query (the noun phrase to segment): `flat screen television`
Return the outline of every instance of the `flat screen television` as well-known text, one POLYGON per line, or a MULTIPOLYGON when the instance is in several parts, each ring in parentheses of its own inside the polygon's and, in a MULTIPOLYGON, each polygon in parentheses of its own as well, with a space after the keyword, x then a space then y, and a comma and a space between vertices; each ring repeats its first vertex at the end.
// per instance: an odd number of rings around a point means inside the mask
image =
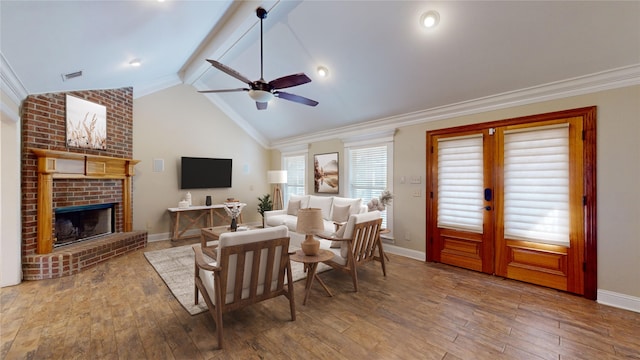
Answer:
POLYGON ((229 188, 232 186, 232 159, 211 158, 189 157, 181 157, 181 180, 180 189, 229 188))

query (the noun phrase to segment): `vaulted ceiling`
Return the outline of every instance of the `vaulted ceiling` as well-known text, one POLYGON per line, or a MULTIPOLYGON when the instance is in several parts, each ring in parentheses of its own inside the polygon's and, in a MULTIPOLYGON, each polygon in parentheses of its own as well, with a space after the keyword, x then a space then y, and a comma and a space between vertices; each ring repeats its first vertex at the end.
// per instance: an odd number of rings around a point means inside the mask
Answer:
POLYGON ((254 10, 260 5, 270 11, 264 22, 264 75, 266 82, 288 74, 305 72, 313 82, 285 90, 320 102, 315 108, 275 98, 265 110, 258 110, 246 92, 199 95, 206 96, 265 145, 279 144, 311 134, 331 133, 332 129, 367 129, 388 119, 431 111, 488 98, 513 94, 528 96, 541 86, 549 89, 564 83, 579 86, 581 79, 608 76, 631 77, 637 82, 640 65, 640 2, 588 1, 445 1, 215 1, 153 0, 125 1, 21 1, 1 0, 0 5, 0 45, 3 79, 26 94, 133 86, 135 98, 181 83, 191 84, 197 90, 246 87, 242 82, 210 66, 204 59, 215 59, 254 81, 260 78, 260 26, 254 10), (420 16, 430 9, 440 13, 440 23, 432 30, 419 25, 420 16), (329 77, 321 78, 316 72, 318 66, 329 68, 329 77), (82 70, 82 76, 65 80, 63 75, 82 70), (129 61, 140 58, 141 66, 131 67, 129 61))

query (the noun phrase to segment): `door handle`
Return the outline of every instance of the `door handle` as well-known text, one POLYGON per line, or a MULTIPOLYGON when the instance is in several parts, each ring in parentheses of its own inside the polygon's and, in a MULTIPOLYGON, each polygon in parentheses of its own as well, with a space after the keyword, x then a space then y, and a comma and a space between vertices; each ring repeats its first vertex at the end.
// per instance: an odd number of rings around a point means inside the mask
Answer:
POLYGON ((484 191, 484 197, 485 201, 492 201, 492 190, 489 188, 485 188, 484 191))

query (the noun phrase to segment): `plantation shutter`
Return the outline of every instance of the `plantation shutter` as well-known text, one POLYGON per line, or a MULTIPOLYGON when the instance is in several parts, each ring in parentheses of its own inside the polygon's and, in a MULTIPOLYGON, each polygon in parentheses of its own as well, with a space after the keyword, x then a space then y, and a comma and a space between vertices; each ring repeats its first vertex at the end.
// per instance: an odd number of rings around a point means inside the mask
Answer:
MULTIPOLYGON (((372 198, 378 198, 383 191, 387 189, 387 145, 357 148, 353 148, 349 150, 350 156, 349 160, 350 168, 350 191, 351 197, 357 198, 361 198, 365 206, 372 198)), ((381 214, 383 221, 382 227, 387 228, 387 211, 383 211, 381 214)))
POLYGON ((479 233, 483 233, 484 187, 483 172, 483 139, 482 134, 438 139, 438 208, 437 227, 448 228, 479 233))
POLYGON ((569 231, 570 227, 569 210, 569 124, 556 125, 505 131, 504 140, 504 238, 524 240, 569 246, 569 231))

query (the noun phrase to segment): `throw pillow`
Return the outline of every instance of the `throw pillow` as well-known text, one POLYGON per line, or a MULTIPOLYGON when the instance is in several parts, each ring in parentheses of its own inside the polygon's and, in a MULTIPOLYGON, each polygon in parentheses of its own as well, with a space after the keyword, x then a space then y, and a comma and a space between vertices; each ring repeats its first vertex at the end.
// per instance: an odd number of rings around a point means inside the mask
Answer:
POLYGON ((308 205, 309 208, 320 208, 322 211, 323 219, 330 220, 331 213, 330 215, 331 208, 333 201, 333 197, 329 197, 310 195, 308 205))
POLYGON ((290 200, 288 203, 287 214, 290 215, 297 216, 301 204, 301 200, 294 201, 290 200))
POLYGON ((309 195, 293 195, 293 194, 289 196, 289 201, 300 201, 300 208, 307 208, 309 203, 309 195))
POLYGON ((362 200, 361 198, 350 198, 334 197, 333 205, 334 204, 340 206, 351 205, 351 208, 350 213, 353 214, 357 214, 361 212, 361 208, 362 200))
POLYGON ((349 219, 351 205, 341 206, 333 205, 332 210, 332 221, 338 222, 340 223, 348 221, 348 217, 349 219))
MULTIPOLYGON (((346 227, 346 224, 343 224, 334 234, 336 238, 343 238, 344 236, 345 231, 346 227)), ((342 241, 332 241, 330 247, 331 248, 340 248, 342 244, 342 241)))

